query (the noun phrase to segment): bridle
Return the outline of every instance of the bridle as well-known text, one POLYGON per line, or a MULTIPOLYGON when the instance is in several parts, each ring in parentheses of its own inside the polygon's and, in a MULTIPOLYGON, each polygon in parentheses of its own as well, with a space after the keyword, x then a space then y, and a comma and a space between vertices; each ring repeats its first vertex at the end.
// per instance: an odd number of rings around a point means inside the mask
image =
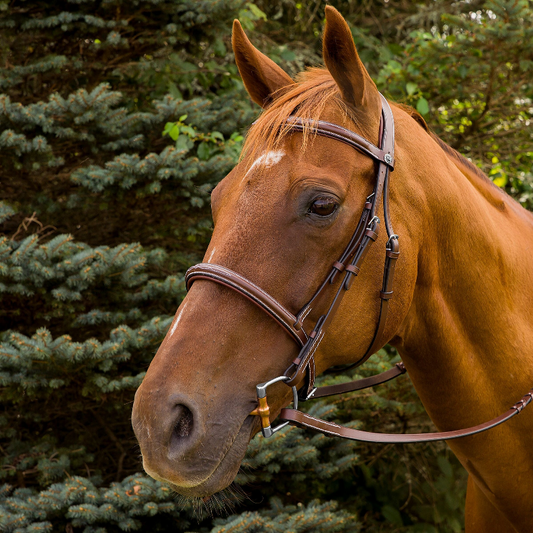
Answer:
POLYGON ((249 414, 260 416, 263 436, 268 437, 289 424, 317 430, 329 435, 367 442, 392 443, 423 442, 452 439, 475 434, 491 428, 513 417, 532 401, 533 389, 507 411, 498 417, 474 427, 454 431, 420 434, 395 434, 371 433, 342 426, 313 417, 298 410, 298 402, 364 389, 393 379, 406 372, 403 362, 398 363, 391 369, 375 376, 337 385, 315 388, 315 354, 345 294, 351 287, 372 244, 377 239, 380 221, 375 214, 381 200, 387 237, 385 260, 378 321, 370 344, 362 357, 350 366, 359 366, 389 340, 384 334, 390 300, 394 294, 392 288, 396 261, 400 257, 398 235, 394 234, 389 214, 389 175, 394 169, 394 119, 388 101, 380 94, 382 106, 378 147, 356 133, 335 124, 319 120, 313 121, 290 115, 286 122, 291 131, 302 132, 310 126, 313 134, 334 139, 347 144, 373 159, 377 163, 376 178, 373 192, 367 199, 358 223, 348 244, 339 259, 333 263, 330 272, 306 305, 295 315, 262 289, 236 272, 217 264, 203 263, 191 267, 186 274, 187 291, 197 279, 210 280, 230 288, 245 297, 279 323, 300 347, 299 355, 291 364, 284 374, 257 386, 258 407, 249 414), (270 421, 270 412, 266 393, 268 386, 281 381, 292 388, 294 409, 282 409, 280 417, 284 422, 273 427, 270 421), (304 327, 305 321, 323 294, 333 285, 338 286, 328 310, 319 317, 309 334, 304 327))

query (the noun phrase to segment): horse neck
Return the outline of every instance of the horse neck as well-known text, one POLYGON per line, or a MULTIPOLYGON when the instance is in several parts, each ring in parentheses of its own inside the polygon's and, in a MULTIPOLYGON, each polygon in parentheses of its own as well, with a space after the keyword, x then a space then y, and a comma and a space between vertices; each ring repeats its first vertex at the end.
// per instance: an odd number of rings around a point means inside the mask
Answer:
POLYGON ((402 209, 402 216, 410 209, 417 227, 409 227, 407 233, 418 240, 418 272, 410 309, 394 340, 407 366, 418 393, 431 417, 441 429, 453 429, 489 418, 518 400, 533 384, 533 329, 529 314, 533 297, 533 217, 484 177, 446 151, 447 147, 427 138, 423 150, 419 149, 413 161, 415 188, 399 192, 399 196, 406 194, 412 201, 402 209), (474 416, 464 405, 475 405, 484 404, 485 414, 476 408, 474 416), (480 394, 487 396, 480 403, 480 394))

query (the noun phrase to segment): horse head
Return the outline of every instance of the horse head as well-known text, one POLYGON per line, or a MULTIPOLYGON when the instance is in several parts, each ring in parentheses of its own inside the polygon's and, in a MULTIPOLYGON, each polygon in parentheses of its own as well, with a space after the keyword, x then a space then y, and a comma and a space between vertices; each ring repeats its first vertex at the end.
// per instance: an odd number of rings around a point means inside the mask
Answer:
MULTIPOLYGON (((218 265, 238 274, 282 304, 289 315, 297 313, 313 296, 352 237, 360 215, 369 202, 376 183, 376 159, 336 139, 316 135, 312 125, 318 120, 347 128, 375 145, 379 144, 382 98, 360 59, 347 23, 335 9, 327 6, 323 50, 326 69, 310 69, 294 80, 250 43, 237 20, 234 25, 233 46, 237 64, 249 96, 265 110, 248 133, 241 161, 212 192, 214 232, 203 262, 208 265, 218 265), (296 114, 303 122, 299 132, 287 122, 296 114)), ((228 486, 236 475, 250 439, 262 428, 260 418, 250 414, 257 406, 256 385, 282 375, 298 355, 299 347, 289 327, 284 330, 249 300, 226 286, 198 276, 183 302, 136 395, 132 423, 141 448, 145 470, 155 478, 169 483, 179 494, 206 497, 228 486)), ((367 254, 356 283, 339 306, 324 341, 314 349, 314 371, 319 374, 331 366, 361 361, 372 342, 380 312, 379 295, 382 282, 387 236, 383 229, 367 254)), ((376 350, 394 337, 408 311, 416 277, 416 237, 408 232, 402 238, 402 257, 397 264, 397 291, 376 350)), ((269 389, 270 420, 293 399, 291 388, 278 382, 269 389)), ((314 324, 330 305, 337 289, 327 284, 305 319, 314 324)), ((398 138, 409 136, 409 131, 422 129, 407 113, 395 108, 398 138)), ((401 208, 391 188, 391 218, 401 208)), ((394 172, 394 180, 401 180, 408 170, 399 163, 394 172)), ((383 207, 379 204, 372 216, 384 218, 383 207)))

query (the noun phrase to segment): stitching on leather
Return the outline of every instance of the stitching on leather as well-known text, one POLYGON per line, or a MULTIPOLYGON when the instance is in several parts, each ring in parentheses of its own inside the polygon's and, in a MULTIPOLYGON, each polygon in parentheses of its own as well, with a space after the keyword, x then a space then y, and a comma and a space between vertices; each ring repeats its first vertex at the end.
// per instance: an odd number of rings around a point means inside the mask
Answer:
MULTIPOLYGON (((308 414, 304 413, 304 417, 309 418, 317 422, 319 422, 335 428, 342 429, 354 429, 352 428, 345 428, 342 426, 326 421, 325 420, 316 418, 308 414)), ((356 430, 355 430, 353 431, 358 431, 356 430)))
MULTIPOLYGON (((388 103, 385 98, 381 95, 380 95, 382 99, 382 109, 387 108, 390 113, 391 117, 392 115, 392 111, 388 103)), ((384 127, 383 133, 383 137, 381 145, 382 145, 382 149, 385 146, 388 133, 390 133, 384 127)), ((394 120, 392 120, 391 129, 392 135, 394 139, 394 120)), ((393 159, 394 159, 394 145, 391 149, 391 153, 390 154, 393 159)))
MULTIPOLYGON (((320 120, 318 121, 305 121, 306 123, 310 122, 319 124, 315 128, 316 131, 320 130, 320 124, 322 124, 336 128, 342 131, 346 135, 340 135, 339 133, 331 132, 324 130, 328 134, 330 133, 339 137, 345 139, 354 143, 354 144, 359 140, 364 147, 364 145, 371 146, 379 150, 379 148, 363 137, 352 131, 339 125, 325 121, 320 120), (356 142, 354 138, 358 140, 356 142)), ((301 119, 299 119, 301 125, 305 122, 301 119)))
MULTIPOLYGON (((211 275, 211 279, 222 282, 229 285, 238 292, 245 294, 253 301, 257 303, 264 311, 277 321, 294 337, 301 343, 304 343, 307 338, 304 332, 304 339, 300 338, 300 333, 277 312, 281 309, 288 314, 289 312, 281 307, 277 302, 270 297, 261 289, 251 282, 246 282, 254 287, 267 297, 273 308, 269 307, 265 302, 263 302, 252 293, 239 285, 226 278, 218 275, 222 269, 236 275, 240 280, 245 280, 235 272, 219 265, 219 268, 211 268, 207 266, 197 270, 189 275, 188 278, 205 275, 211 275), (211 271, 206 273, 201 271, 211 271)), ((296 321, 296 317, 291 314, 290 317, 291 321, 296 321)))
POLYGON ((324 331, 321 331, 312 350, 307 355, 304 360, 305 365, 302 362, 302 366, 307 366, 308 363, 310 358, 313 357, 320 343, 324 336, 324 331))
MULTIPOLYGON (((384 157, 384 151, 356 133, 341 126, 325 121, 317 121, 318 123, 314 129, 316 134, 322 135, 328 137, 344 142, 352 146, 353 148, 360 149, 372 158, 382 162, 384 157), (344 134, 338 133, 321 128, 320 124, 329 126, 340 129, 344 134)), ((297 118, 297 121, 289 122, 291 124, 292 128, 298 131, 303 131, 303 125, 311 122, 297 118)))
MULTIPOLYGON (((219 265, 214 269, 212 264, 208 266, 202 266, 202 269, 209 270, 215 273, 220 272, 221 270, 225 272, 235 276, 241 281, 252 286, 268 300, 274 306, 279 310, 281 310, 286 313, 292 317, 296 320, 296 317, 282 306, 267 293, 262 289, 251 281, 247 280, 236 272, 219 265)), ((253 296, 253 293, 247 292, 249 294, 253 296)), ((235 286, 240 288, 236 283, 235 286)), ((207 263, 202 265, 208 265, 207 263)))
MULTIPOLYGON (((388 133, 387 129, 384 126, 383 131, 383 136, 381 144, 382 148, 385 146, 388 133)), ((384 106, 388 106, 388 104, 384 98, 385 97, 381 96, 382 102, 382 110, 386 107, 384 106)), ((386 116, 386 112, 383 112, 383 115, 386 116)), ((389 109, 390 111, 390 106, 389 109)))
POLYGON ((312 308, 313 307, 308 307, 306 311, 305 310, 300 319, 302 322, 306 319, 309 313, 311 312, 312 308))

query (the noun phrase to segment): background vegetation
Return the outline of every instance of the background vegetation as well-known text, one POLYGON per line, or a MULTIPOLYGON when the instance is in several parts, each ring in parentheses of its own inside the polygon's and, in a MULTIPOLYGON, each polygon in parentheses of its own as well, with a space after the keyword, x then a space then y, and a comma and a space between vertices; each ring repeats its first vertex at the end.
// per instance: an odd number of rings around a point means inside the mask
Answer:
MULTIPOLYGON (((132 397, 184 294, 183 273, 189 265, 199 261, 210 235, 209 192, 235 163, 246 127, 259 112, 247 99, 230 51, 230 24, 238 16, 256 44, 292 74, 319 63, 325 1, 263 0, 102 0, 1 0, 0 5, 0 401, 0 530, 7 532, 113 532, 129 530, 195 532, 293 531, 460 532, 466 475, 444 445, 373 446, 336 440, 291 428, 272 439, 254 438, 239 478, 244 495, 230 517, 215 518, 194 502, 180 502, 170 490, 144 475, 130 423, 132 397)), ((331 2, 348 18, 361 56, 382 91, 390 98, 416 107, 441 137, 479 165, 492 179, 525 206, 533 209, 533 81, 533 8, 529 1, 341 0, 331 2)), ((430 425, 407 378, 375 391, 316 404, 310 409, 317 414, 376 431, 428 430, 430 425)), ((365 375, 391 366, 395 355, 384 351, 358 371, 365 375)))

